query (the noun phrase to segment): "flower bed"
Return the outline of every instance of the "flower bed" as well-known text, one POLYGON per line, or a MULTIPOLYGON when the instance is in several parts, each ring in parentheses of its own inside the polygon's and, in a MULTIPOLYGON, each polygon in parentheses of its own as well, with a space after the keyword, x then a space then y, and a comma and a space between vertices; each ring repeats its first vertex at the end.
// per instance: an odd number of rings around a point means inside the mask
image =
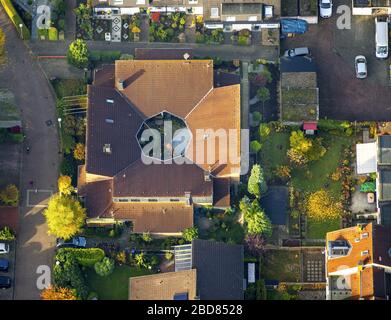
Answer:
POLYGON ((186 14, 181 12, 168 14, 161 14, 157 12, 150 13, 149 39, 150 42, 179 42, 179 37, 181 37, 185 30, 186 18, 186 14))

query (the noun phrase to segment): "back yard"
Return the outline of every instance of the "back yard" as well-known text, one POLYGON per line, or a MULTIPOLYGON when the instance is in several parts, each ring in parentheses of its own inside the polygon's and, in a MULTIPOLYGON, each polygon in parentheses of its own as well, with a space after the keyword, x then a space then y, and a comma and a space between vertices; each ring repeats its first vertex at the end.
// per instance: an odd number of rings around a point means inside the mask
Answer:
POLYGON ((112 274, 108 276, 104 277, 97 274, 93 269, 89 269, 86 275, 88 287, 89 287, 91 291, 97 293, 99 300, 128 300, 128 296, 129 278, 139 276, 150 274, 153 273, 145 269, 135 267, 123 266, 117 266, 112 274))
POLYGON ((277 280, 285 282, 299 282, 301 279, 300 269, 301 267, 301 255, 300 251, 276 250, 267 250, 263 255, 261 261, 261 266, 260 270, 261 278, 271 280, 277 280))
POLYGON ((348 150, 354 143, 354 139, 349 135, 344 133, 323 131, 317 135, 308 139, 314 143, 319 138, 321 144, 326 150, 325 154, 318 159, 309 162, 303 166, 293 166, 287 154, 290 147, 290 132, 298 128, 289 128, 271 123, 268 125, 271 130, 269 134, 261 138, 262 148, 260 152, 260 162, 269 185, 289 185, 291 192, 290 208, 291 214, 290 219, 298 219, 298 215, 302 215, 303 226, 299 226, 299 220, 292 224, 298 229, 301 228, 301 234, 308 239, 324 239, 326 232, 340 228, 343 211, 341 206, 341 216, 337 218, 329 217, 315 220, 310 216, 306 215, 308 196, 323 189, 331 199, 336 202, 343 200, 341 196, 347 187, 346 179, 350 180, 350 162, 348 150))

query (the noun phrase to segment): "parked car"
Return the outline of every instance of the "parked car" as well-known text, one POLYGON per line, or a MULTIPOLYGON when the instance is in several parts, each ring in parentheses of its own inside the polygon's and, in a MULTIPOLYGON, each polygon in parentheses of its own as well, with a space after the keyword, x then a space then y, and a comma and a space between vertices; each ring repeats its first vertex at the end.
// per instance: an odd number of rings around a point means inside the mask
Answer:
POLYGON ((0 271, 3 272, 8 272, 9 266, 9 261, 6 259, 0 259, 0 271))
POLYGON ((74 237, 70 239, 65 241, 64 239, 57 239, 57 243, 56 247, 59 248, 67 248, 65 247, 72 248, 85 248, 86 246, 86 238, 82 237, 74 237))
POLYGON ((3 289, 7 289, 11 287, 11 278, 7 276, 0 276, 0 288, 3 289))
POLYGON ((389 20, 387 16, 379 16, 375 18, 375 31, 376 53, 376 57, 380 59, 384 59, 388 58, 389 35, 388 32, 388 24, 389 20))
POLYGON ((367 77, 367 62, 365 56, 361 55, 359 55, 355 57, 355 63, 356 77, 359 79, 363 79, 367 77))
POLYGON ((320 10, 319 10, 321 18, 330 18, 332 15, 332 9, 333 3, 332 5, 332 0, 320 0, 319 4, 320 10))
POLYGON ((0 255, 3 254, 8 254, 9 252, 9 245, 4 243, 0 243, 0 255))
POLYGON ((287 57, 292 57, 301 56, 310 55, 311 53, 308 47, 299 47, 301 48, 296 48, 290 49, 285 51, 284 56, 287 57))

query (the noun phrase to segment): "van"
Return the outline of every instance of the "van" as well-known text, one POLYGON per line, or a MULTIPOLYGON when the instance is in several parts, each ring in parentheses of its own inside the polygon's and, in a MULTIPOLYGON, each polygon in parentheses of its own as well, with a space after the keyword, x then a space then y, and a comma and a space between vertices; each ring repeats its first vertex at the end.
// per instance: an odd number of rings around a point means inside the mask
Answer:
POLYGON ((310 55, 311 53, 309 49, 310 48, 304 47, 299 47, 301 48, 297 48, 286 50, 284 54, 285 57, 292 57, 301 56, 310 55))
POLYGON ((388 18, 386 17, 376 17, 375 19, 376 35, 376 57, 382 59, 386 59, 388 56, 388 18))

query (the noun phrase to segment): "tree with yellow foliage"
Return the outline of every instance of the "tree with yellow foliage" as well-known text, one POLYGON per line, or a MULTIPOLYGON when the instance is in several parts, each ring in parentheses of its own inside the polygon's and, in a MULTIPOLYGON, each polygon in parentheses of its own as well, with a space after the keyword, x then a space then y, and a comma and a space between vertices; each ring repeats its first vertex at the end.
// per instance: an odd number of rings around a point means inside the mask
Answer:
POLYGON ((58 180, 58 185, 59 193, 62 195, 69 195, 73 193, 74 192, 74 188, 71 183, 72 183, 72 180, 70 176, 65 175, 61 175, 58 180))
POLYGON ((76 160, 80 160, 80 161, 85 159, 85 145, 82 143, 77 143, 73 152, 73 155, 76 160))
POLYGON ((44 300, 77 300, 75 290, 67 288, 53 287, 51 286, 46 289, 44 289, 41 293, 41 299, 44 300))
POLYGON ((59 238, 68 239, 77 234, 85 223, 86 215, 85 208, 82 208, 80 202, 72 197, 59 194, 55 194, 50 198, 47 209, 43 213, 46 218, 47 223, 48 227, 48 233, 54 235, 59 238))
POLYGON ((307 216, 317 221, 320 221, 336 219, 340 217, 342 213, 343 209, 342 203, 335 200, 331 196, 326 190, 322 189, 309 195, 307 202, 307 216))
POLYGON ((290 161, 298 166, 304 165, 310 161, 314 161, 319 159, 326 153, 326 149, 322 146, 320 138, 314 139, 307 138, 302 131, 298 130, 299 131, 292 131, 290 138, 290 148, 287 153, 290 161))

